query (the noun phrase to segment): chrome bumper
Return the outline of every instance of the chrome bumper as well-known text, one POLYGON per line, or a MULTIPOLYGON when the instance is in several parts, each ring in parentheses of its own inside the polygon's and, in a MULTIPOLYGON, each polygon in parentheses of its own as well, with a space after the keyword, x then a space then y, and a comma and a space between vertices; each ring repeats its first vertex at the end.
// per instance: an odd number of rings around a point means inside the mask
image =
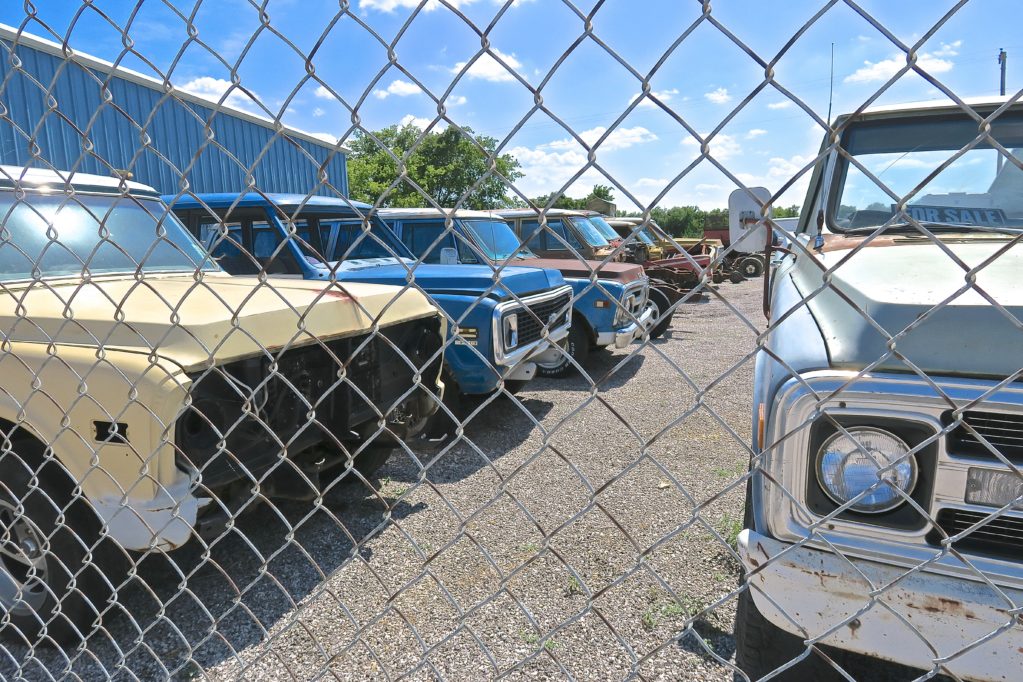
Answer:
POLYGON ((636 322, 631 323, 623 329, 605 332, 598 332, 596 340, 596 345, 600 347, 614 345, 615 348, 622 349, 626 347, 636 339, 642 336, 651 325, 653 314, 652 309, 648 306, 644 310, 636 322))

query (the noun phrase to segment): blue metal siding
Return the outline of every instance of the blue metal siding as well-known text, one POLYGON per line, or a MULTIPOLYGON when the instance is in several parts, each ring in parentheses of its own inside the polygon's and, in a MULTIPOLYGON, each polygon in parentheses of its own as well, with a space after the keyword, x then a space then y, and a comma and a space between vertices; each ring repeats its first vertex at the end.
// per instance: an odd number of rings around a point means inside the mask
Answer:
POLYGON ((189 190, 197 193, 236 192, 248 190, 246 176, 250 168, 259 189, 265 192, 306 194, 315 186, 319 195, 333 194, 319 183, 319 167, 330 157, 327 169, 330 183, 347 195, 348 189, 345 157, 326 143, 320 145, 301 138, 276 135, 272 128, 220 111, 210 124, 214 140, 208 140, 205 126, 213 112, 213 108, 167 96, 162 90, 118 77, 110 78, 105 104, 103 84, 108 75, 21 44, 15 51, 22 64, 19 70, 10 65, 10 42, 0 42, 0 164, 26 165, 34 158, 28 136, 36 137, 39 158, 55 167, 109 175, 112 169, 129 169, 137 181, 154 186, 159 192, 173 194, 182 190, 181 174, 185 172, 189 190), (52 88, 52 99, 48 104, 47 88, 52 88), (245 168, 240 167, 229 155, 233 155, 245 168), (94 147, 89 151, 85 139, 94 147))

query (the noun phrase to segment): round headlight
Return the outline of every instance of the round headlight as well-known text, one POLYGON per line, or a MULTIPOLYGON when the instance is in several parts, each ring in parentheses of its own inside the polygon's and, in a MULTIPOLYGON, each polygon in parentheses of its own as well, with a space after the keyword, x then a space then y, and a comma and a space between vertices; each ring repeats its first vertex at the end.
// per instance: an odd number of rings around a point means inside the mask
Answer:
POLYGON ((917 465, 914 456, 906 456, 910 449, 903 440, 884 430, 866 427, 852 427, 829 437, 823 444, 817 454, 816 470, 819 483, 828 496, 840 506, 869 490, 850 509, 858 512, 877 513, 888 511, 900 505, 905 500, 898 490, 910 495, 917 481, 917 465))

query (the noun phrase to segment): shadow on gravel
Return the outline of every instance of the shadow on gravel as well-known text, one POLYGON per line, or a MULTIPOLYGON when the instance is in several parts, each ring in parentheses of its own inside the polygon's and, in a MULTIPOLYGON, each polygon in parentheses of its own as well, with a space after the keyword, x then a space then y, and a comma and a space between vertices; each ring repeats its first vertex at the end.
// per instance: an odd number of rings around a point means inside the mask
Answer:
MULTIPOLYGON (((377 499, 353 497, 350 490, 345 500, 329 495, 321 509, 307 503, 280 501, 239 517, 235 526, 214 542, 208 551, 195 541, 171 553, 150 553, 137 560, 137 576, 120 592, 118 604, 104 615, 102 629, 92 636, 85 651, 64 652, 54 647, 34 649, 8 641, 0 642, 0 679, 99 679, 109 677, 116 680, 191 679, 200 672, 194 666, 207 668, 236 657, 238 652, 268 639, 268 631, 296 616, 299 602, 317 595, 327 576, 349 562, 370 560, 371 548, 353 549, 387 521, 384 506, 377 499)), ((396 521, 423 510, 426 505, 400 501, 390 505, 389 518, 396 521)))

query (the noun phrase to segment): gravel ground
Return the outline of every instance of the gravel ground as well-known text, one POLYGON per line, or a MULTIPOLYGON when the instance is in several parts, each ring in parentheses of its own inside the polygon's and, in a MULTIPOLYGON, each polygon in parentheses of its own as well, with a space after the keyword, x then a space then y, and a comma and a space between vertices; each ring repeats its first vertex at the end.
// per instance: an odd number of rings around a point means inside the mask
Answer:
POLYGON ((587 365, 597 391, 586 377, 534 381, 514 401, 503 397, 479 408, 459 442, 445 448, 396 454, 381 473, 378 489, 333 493, 319 509, 299 502, 265 506, 245 517, 204 556, 196 546, 141 561, 136 584, 121 595, 123 610, 105 620, 107 638, 68 658, 52 650, 28 651, 10 644, 0 675, 15 677, 15 661, 29 657, 22 674, 28 678, 113 676, 118 679, 191 678, 228 679, 387 678, 474 680, 504 675, 511 679, 621 679, 637 673, 647 680, 731 680, 732 633, 738 565, 727 544, 741 526, 743 484, 750 427, 754 326, 761 326, 761 280, 718 287, 736 312, 716 298, 683 306, 665 337, 641 348, 595 353, 587 365))

